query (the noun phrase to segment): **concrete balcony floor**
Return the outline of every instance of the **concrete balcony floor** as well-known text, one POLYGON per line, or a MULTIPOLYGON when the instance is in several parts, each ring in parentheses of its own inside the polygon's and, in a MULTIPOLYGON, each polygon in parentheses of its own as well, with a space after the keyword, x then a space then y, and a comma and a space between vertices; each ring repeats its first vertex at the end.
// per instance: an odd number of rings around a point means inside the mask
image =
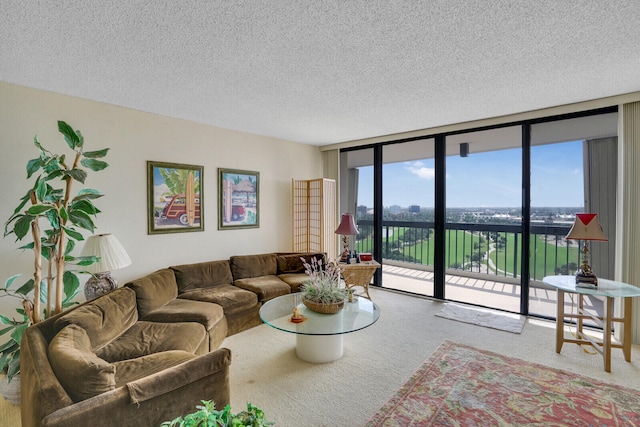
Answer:
MULTIPOLYGON (((520 313, 520 284, 500 282, 500 276, 490 276, 482 277, 445 274, 445 299, 453 301, 471 304, 516 313, 520 313)), ((382 287, 427 296, 433 296, 434 292, 433 275, 432 271, 413 269, 409 267, 384 264, 382 268, 382 287)), ((556 308, 557 294, 555 290, 531 285, 529 292, 529 311, 531 315, 552 319, 556 317, 556 308)), ((601 299, 596 298, 585 298, 585 307, 595 314, 602 314, 603 307, 601 299)), ((572 301, 570 296, 565 298, 566 311, 575 310, 576 301, 572 301)))

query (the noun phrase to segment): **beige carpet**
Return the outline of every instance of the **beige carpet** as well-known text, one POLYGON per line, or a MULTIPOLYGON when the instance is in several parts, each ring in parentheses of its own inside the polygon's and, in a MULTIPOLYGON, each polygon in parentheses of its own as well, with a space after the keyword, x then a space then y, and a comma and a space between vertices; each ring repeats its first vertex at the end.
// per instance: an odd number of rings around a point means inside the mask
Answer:
MULTIPOLYGON (((262 325, 226 339, 223 345, 232 350, 231 380, 232 406, 234 411, 241 411, 249 401, 264 409, 269 419, 277 422, 276 427, 297 427, 303 425, 313 427, 329 426, 351 427, 363 425, 407 380, 414 372, 444 341, 449 340, 573 372, 604 381, 615 383, 640 390, 640 346, 634 344, 631 363, 625 362, 620 349, 614 349, 612 353, 612 374, 604 372, 601 357, 597 354, 588 354, 576 345, 565 344, 561 355, 554 352, 555 332, 553 323, 529 320, 521 334, 513 334, 493 329, 476 327, 434 316, 443 308, 444 303, 372 288, 372 298, 381 308, 381 319, 371 327, 345 336, 345 353, 343 358, 331 363, 318 365, 300 361, 295 354, 295 335, 262 325)), ((0 404, 0 426, 16 426, 16 407, 5 413, 6 402, 0 404)))
POLYGON ((513 333, 521 333, 527 318, 520 315, 502 312, 494 310, 451 303, 445 303, 443 308, 434 315, 447 319, 475 325, 513 333))
POLYGON ((613 349, 612 374, 604 372, 602 358, 597 354, 587 354, 579 346, 566 344, 561 354, 555 354, 555 332, 553 323, 530 320, 520 335, 487 328, 475 327, 465 323, 451 321, 434 315, 443 308, 444 303, 372 288, 372 299, 381 307, 381 319, 371 327, 345 336, 345 353, 342 359, 326 364, 317 365, 300 361, 295 354, 295 336, 263 325, 229 338, 223 344, 232 350, 231 380, 232 408, 242 409, 249 402, 260 406, 277 427, 313 426, 361 426, 401 387, 414 372, 444 341, 449 340, 561 369, 640 390, 640 346, 633 346, 632 364, 625 362, 621 350, 613 349))

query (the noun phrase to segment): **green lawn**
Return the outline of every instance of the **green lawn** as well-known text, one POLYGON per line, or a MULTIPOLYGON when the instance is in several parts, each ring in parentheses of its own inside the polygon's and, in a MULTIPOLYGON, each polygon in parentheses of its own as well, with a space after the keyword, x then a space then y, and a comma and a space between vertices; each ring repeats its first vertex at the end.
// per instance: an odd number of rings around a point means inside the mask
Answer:
MULTIPOLYGON (((568 247, 556 245, 554 241, 545 242, 543 236, 534 236, 530 243, 531 251, 531 276, 539 280, 546 275, 556 274, 555 268, 556 264, 560 267, 565 266, 568 259, 575 263, 580 259, 577 246, 568 247)), ((489 242, 487 237, 460 230, 456 231, 447 231, 447 240, 448 244, 445 256, 446 266, 453 268, 469 268, 469 263, 473 260, 475 266, 479 257, 483 256, 489 248, 489 242)), ((411 244, 401 244, 405 229, 398 229, 396 234, 390 237, 388 244, 383 240, 383 248, 389 247, 389 253, 383 252, 385 258, 405 260, 420 263, 424 265, 433 265, 434 253, 434 244, 433 239, 423 239, 417 243, 411 244)), ((499 233, 498 237, 505 239, 507 251, 504 250, 504 244, 494 246, 498 249, 491 252, 491 260, 498 270, 495 274, 513 277, 514 263, 518 273, 521 266, 521 251, 517 250, 517 260, 513 260, 516 255, 513 249, 516 244, 515 237, 512 233, 499 233)), ((366 248, 372 248, 372 238, 357 241, 356 248, 358 252, 366 251, 366 248)), ((487 265, 486 260, 481 260, 482 265, 487 265)), ((488 268, 493 269, 490 262, 488 268)))

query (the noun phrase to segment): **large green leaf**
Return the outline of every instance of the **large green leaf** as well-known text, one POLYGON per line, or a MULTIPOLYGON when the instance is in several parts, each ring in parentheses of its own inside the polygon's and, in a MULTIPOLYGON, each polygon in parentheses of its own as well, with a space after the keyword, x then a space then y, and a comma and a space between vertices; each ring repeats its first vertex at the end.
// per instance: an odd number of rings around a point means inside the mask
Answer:
POLYGON ((85 188, 81 190, 80 190, 77 195, 73 198, 73 201, 84 200, 90 200, 99 198, 103 196, 104 195, 96 190, 89 188, 85 188))
POLYGON ((93 171, 99 171, 104 169, 109 166, 106 162, 99 160, 85 158, 80 161, 81 165, 93 171))
POLYGON ((95 151, 85 152, 82 154, 87 158, 101 158, 106 156, 108 151, 109 151, 109 147, 105 149, 95 151))
POLYGON ((60 165, 64 160, 64 155, 59 159, 56 155, 51 157, 47 157, 42 160, 43 165, 43 169, 47 175, 47 180, 50 180, 58 176, 65 168, 60 165))
MULTIPOLYGON (((8 317, 4 315, 0 314, 0 323, 8 325, 13 325, 13 320, 8 317)), ((0 334, 1 335, 5 334, 7 331, 13 329, 13 326, 10 327, 2 330, 0 334)), ((0 347, 0 351, 3 349, 1 348, 7 345, 5 344, 1 346, 0 347)))
POLYGON ((84 183, 85 180, 87 176, 87 172, 81 169, 72 169, 65 172, 64 171, 64 175, 69 176, 73 179, 79 182, 84 183))
POLYGON ((34 187, 36 198, 39 202, 40 201, 44 200, 47 194, 48 188, 46 181, 41 179, 39 176, 34 185, 34 187))
POLYGON ((80 241, 84 240, 84 239, 83 235, 72 228, 63 226, 62 228, 64 229, 68 236, 76 240, 80 241))
POLYGON ((78 210, 68 211, 69 219, 73 225, 80 227, 93 232, 95 228, 94 224, 90 217, 85 212, 78 210))
POLYGON ((60 226, 60 220, 59 213, 56 209, 52 209, 52 210, 46 212, 46 216, 48 220, 51 227, 55 230, 59 230, 60 226))
POLYGON ((15 291, 18 294, 23 295, 27 295, 34 290, 34 284, 35 282, 33 278, 31 278, 19 288, 15 291))
POLYGON ((62 189, 55 189, 50 186, 47 186, 47 193, 43 200, 41 200, 45 203, 55 204, 56 202, 61 201, 64 197, 64 190, 62 189))
POLYGON ((18 277, 22 275, 19 273, 8 278, 5 282, 5 288, 3 289, 9 289, 18 277))
POLYGON ((76 210, 81 211, 89 215, 95 215, 100 212, 90 200, 75 200, 69 205, 70 210, 76 210))
MULTIPOLYGON (((30 201, 31 189, 27 191, 27 192, 20 200, 20 204, 15 208, 14 213, 15 214, 21 212, 23 208, 28 201, 30 201)), ((8 221, 8 222, 11 221, 11 217, 8 221)))
POLYGON ((55 210, 55 208, 49 205, 37 204, 39 205, 34 205, 30 207, 27 211, 28 214, 31 215, 35 216, 40 215, 46 212, 51 210, 55 210))
POLYGON ((93 256, 81 256, 77 257, 74 257, 73 261, 79 266, 87 266, 99 261, 101 257, 93 256))
POLYGON ((15 342, 20 343, 24 332, 27 328, 29 326, 26 322, 25 324, 18 325, 14 331, 11 335, 11 337, 15 342))
POLYGON ((13 231, 16 235, 16 240, 20 240, 30 231, 31 227, 31 223, 34 217, 28 215, 24 215, 19 217, 15 223, 13 231))
POLYGON ((61 206, 59 210, 59 214, 61 219, 66 222, 68 219, 68 214, 66 209, 62 206, 61 206))
POLYGON ((64 290, 65 300, 69 300, 74 298, 79 292, 80 286, 80 282, 77 276, 74 272, 70 271, 65 271, 63 276, 64 290))
POLYGON ((58 121, 58 130, 62 133, 67 144, 71 149, 75 150, 80 144, 80 138, 77 134, 73 129, 73 128, 63 121, 58 121))
POLYGON ((27 171, 27 179, 28 179, 36 172, 40 169, 41 165, 41 159, 39 158, 35 158, 37 159, 33 159, 29 160, 26 167, 27 171))

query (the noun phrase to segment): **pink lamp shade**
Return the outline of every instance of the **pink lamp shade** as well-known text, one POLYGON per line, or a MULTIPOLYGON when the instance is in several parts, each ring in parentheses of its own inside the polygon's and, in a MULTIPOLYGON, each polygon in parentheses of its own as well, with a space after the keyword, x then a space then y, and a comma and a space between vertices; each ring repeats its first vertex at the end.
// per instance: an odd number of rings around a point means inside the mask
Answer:
POLYGON ((358 235, 358 230, 352 215, 348 213, 342 213, 341 221, 338 227, 335 231, 335 234, 343 235, 347 236, 354 235, 358 235))

